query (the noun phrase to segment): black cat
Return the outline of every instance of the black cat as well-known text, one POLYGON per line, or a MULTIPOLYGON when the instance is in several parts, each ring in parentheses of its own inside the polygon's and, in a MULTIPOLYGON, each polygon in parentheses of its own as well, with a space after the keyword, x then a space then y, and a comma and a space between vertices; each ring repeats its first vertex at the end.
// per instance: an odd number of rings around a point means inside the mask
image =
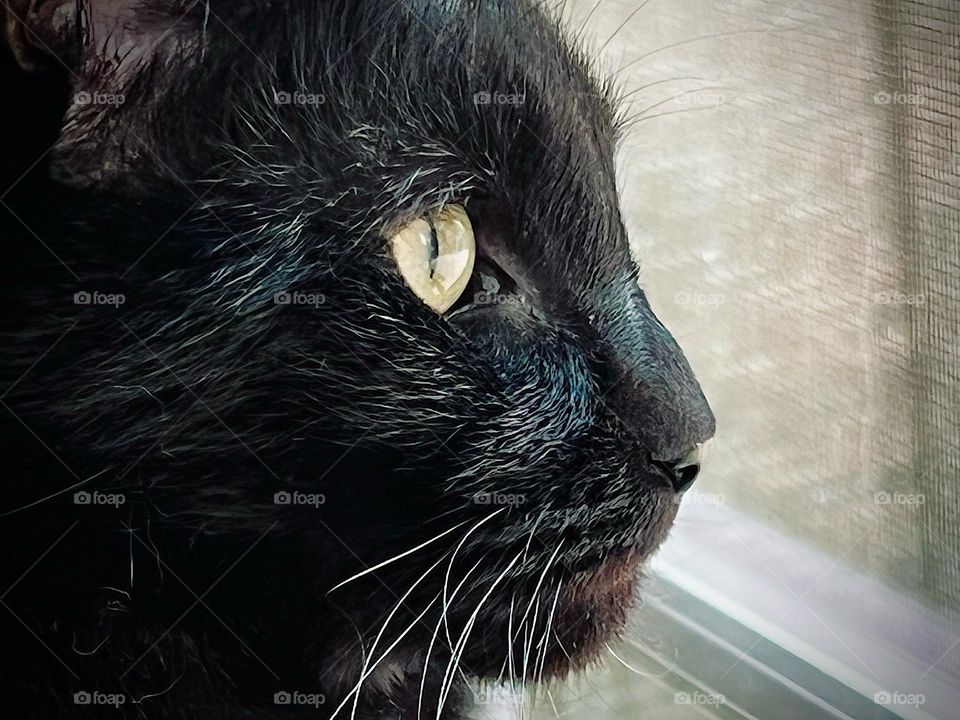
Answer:
POLYGON ((8 130, 3 139, 2 437, 5 474, 0 502, 3 644, 0 684, 5 717, 282 718, 286 717, 429 718, 466 716, 481 682, 527 683, 583 668, 624 624, 642 563, 667 534, 681 494, 697 474, 700 447, 714 432, 713 417, 681 352, 645 302, 618 207, 613 160, 620 123, 615 98, 541 5, 525 0, 210 0, 13 0, 8 9, 2 74, 8 130))

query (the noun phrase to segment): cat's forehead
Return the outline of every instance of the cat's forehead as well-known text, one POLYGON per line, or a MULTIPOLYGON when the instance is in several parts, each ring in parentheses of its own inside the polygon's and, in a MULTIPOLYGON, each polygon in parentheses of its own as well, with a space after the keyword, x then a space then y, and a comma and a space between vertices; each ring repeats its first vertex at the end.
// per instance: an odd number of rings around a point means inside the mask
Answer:
MULTIPOLYGON (((615 179, 616 103, 610 89, 564 35, 558 22, 532 3, 409 0, 402 6, 407 23, 391 29, 398 37, 383 36, 381 48, 388 52, 404 51, 392 68, 404 76, 398 87, 417 90, 396 98, 409 121, 397 127, 400 135, 431 147, 439 143, 451 154, 443 166, 475 191, 504 198, 514 215, 519 248, 549 246, 557 255, 576 255, 588 264, 625 264, 625 232, 620 219, 615 179)), ((571 269, 552 256, 541 261, 569 274, 571 269)), ((429 149, 421 158, 429 163, 429 149)), ((464 192, 459 186, 450 195, 464 192)))

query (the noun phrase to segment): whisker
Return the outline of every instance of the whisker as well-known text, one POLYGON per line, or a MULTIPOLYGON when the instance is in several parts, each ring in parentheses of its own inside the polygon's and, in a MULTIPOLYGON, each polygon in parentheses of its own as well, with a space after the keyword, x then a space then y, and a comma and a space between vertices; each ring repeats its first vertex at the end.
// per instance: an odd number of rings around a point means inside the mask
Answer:
POLYGON ((580 30, 574 35, 576 43, 582 43, 583 39, 583 35, 592 17, 601 4, 603 0, 597 0, 587 15, 580 21, 580 30))
MULTIPOLYGON (((586 674, 580 676, 582 681, 586 683, 596 695, 610 710, 612 714, 616 714, 616 709, 606 699, 605 694, 590 681, 586 674)), ((561 650, 568 659, 568 661, 573 662, 571 656, 564 646, 558 635, 554 631, 554 636, 561 650)))
POLYGON ((713 90, 722 86, 710 86, 707 87, 691 89, 667 98, 645 108, 635 115, 641 119, 643 115, 656 108, 685 96, 707 90, 713 90))
POLYGON ((623 124, 624 129, 629 130, 634 124, 642 121, 646 121, 665 116, 695 112, 701 112, 710 110, 714 110, 719 106, 704 106, 667 111, 650 115, 635 116, 627 119, 623 124))
POLYGON ((541 642, 542 647, 541 652, 540 666, 537 672, 537 684, 539 685, 542 681, 542 677, 547 655, 547 648, 549 644, 549 638, 558 603, 560 593, 562 589, 562 585, 558 583, 557 588, 541 642))
POLYGON ((380 656, 373 664, 367 672, 359 680, 354 698, 353 707, 351 713, 351 720, 354 720, 360 695, 359 690, 362 683, 390 653, 414 627, 428 613, 430 609, 439 598, 439 593, 429 602, 422 612, 421 612, 380 656))
POLYGON ((546 694, 551 704, 555 717, 559 720, 560 716, 555 702, 552 693, 549 688, 545 690, 546 694))
MULTIPOLYGON (((445 558, 441 558, 426 570, 405 592, 398 600, 384 621, 371 647, 369 654, 365 653, 366 658, 361 669, 361 676, 354 688, 350 691, 333 712, 331 718, 335 716, 345 705, 349 701, 351 696, 355 696, 351 714, 351 718, 355 715, 362 683, 396 644, 413 626, 408 627, 387 651, 370 667, 370 661, 391 620, 401 607, 404 601, 427 576, 430 572, 440 564, 445 558)), ((423 612, 417 619, 423 616, 423 612)))
POLYGON ((442 611, 438 618, 436 626, 430 640, 424 660, 419 691, 417 709, 417 720, 420 720, 422 716, 422 705, 425 692, 425 688, 428 671, 430 657, 435 643, 438 636, 441 624, 444 623, 445 615, 442 611))
POLYGON ((619 76, 625 70, 643 60, 661 52, 690 44, 707 40, 746 34, 762 34, 778 32, 791 32, 802 28, 797 27, 789 28, 767 28, 745 29, 713 33, 683 40, 663 46, 643 54, 633 60, 622 66, 614 73, 614 77, 619 76))
MULTIPOLYGON (((521 679, 523 692, 525 693, 528 679, 528 665, 532 648, 533 637, 534 633, 537 613, 535 612, 531 622, 524 631, 523 653, 521 679)), ((538 604, 537 609, 540 609, 538 604)))
POLYGON ((453 677, 450 671, 454 664, 459 661, 459 657, 462 653, 477 617, 484 604, 499 584, 509 573, 520 559, 521 555, 519 552, 500 574, 481 598, 471 615, 458 641, 441 684, 440 700, 438 704, 436 720, 440 720, 440 714, 444 706, 451 685, 453 677))
POLYGON ((615 652, 613 650, 608 643, 604 643, 607 650, 622 666, 636 675, 643 677, 648 677, 649 675, 638 670, 627 663, 615 652))
POLYGON ((691 80, 705 82, 714 82, 716 80, 699 76, 677 76, 654 81, 641 85, 619 96, 618 99, 622 102, 637 93, 655 86, 671 82, 686 81, 691 80))
POLYGON ((342 581, 327 591, 326 596, 353 581, 384 567, 413 553, 449 534, 466 523, 468 521, 464 521, 416 546, 366 569, 342 581))
MULTIPOLYGON (((441 625, 444 626, 449 647, 452 654, 454 650, 452 639, 449 632, 448 616, 447 615, 449 605, 457 595, 475 569, 479 566, 484 558, 480 558, 467 572, 448 597, 446 594, 446 586, 441 593, 443 600, 440 616, 437 625, 430 642, 424 662, 424 669, 421 678, 420 695, 418 701, 418 720, 421 713, 423 696, 425 691, 426 673, 427 664, 433 647, 441 625)), ((454 558, 452 556, 450 562, 452 564, 454 558)))
POLYGON ((508 633, 507 637, 508 653, 507 661, 510 677, 511 689, 516 691, 516 678, 513 643, 513 627, 514 615, 516 604, 515 591, 511 596, 510 613, 508 617, 508 633))
POLYGON ((542 572, 534 589, 532 597, 520 622, 520 626, 522 627, 527 618, 537 596, 540 588, 553 563, 564 543, 564 539, 562 538, 548 560, 542 572))
POLYGON ((647 5, 651 0, 644 0, 636 9, 632 11, 600 47, 595 53, 599 56, 607 46, 635 15, 647 5))
POLYGON ((72 485, 52 493, 39 499, 14 509, 0 513, 0 517, 5 517, 35 506, 58 496, 69 492, 87 483, 88 483, 112 469, 111 467, 107 467, 102 470, 87 478, 80 480, 72 485))
POLYGON ((453 644, 449 634, 449 628, 446 623, 446 615, 449 604, 448 599, 448 593, 450 574, 457 555, 470 535, 480 527, 501 512, 507 508, 501 508, 481 520, 465 533, 456 547, 448 565, 444 578, 443 593, 444 602, 443 607, 443 612, 448 643, 453 644))

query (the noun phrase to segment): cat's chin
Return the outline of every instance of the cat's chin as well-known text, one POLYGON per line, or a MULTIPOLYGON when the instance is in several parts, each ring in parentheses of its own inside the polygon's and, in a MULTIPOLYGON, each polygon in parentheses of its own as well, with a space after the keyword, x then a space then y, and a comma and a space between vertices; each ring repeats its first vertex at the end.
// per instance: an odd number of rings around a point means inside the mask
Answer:
POLYGON ((677 511, 676 497, 666 499, 633 538, 613 547, 598 542, 590 551, 556 559, 562 568, 541 578, 525 578, 501 595, 501 600, 478 619, 479 632, 475 630, 472 646, 464 655, 464 666, 485 679, 523 678, 528 682, 563 678, 607 657, 607 645, 621 634, 639 594, 638 589, 644 565, 668 535, 677 511), (530 584, 534 579, 538 581, 532 590, 530 584), (514 637, 512 645, 505 640, 514 637))
POLYGON ((620 635, 626 624, 629 612, 635 603, 643 564, 649 553, 638 546, 610 554, 592 567, 578 572, 552 592, 544 593, 532 603, 534 617, 518 631, 517 624, 527 603, 513 605, 513 626, 510 622, 511 607, 499 608, 485 617, 483 631, 476 637, 477 641, 465 655, 463 666, 487 681, 521 677, 531 683, 566 677, 604 658, 606 645, 620 635), (503 639, 509 636, 515 637, 512 647, 503 639))
MULTIPOLYGON (((581 530, 577 543, 570 538, 566 543, 543 539, 540 550, 523 569, 512 574, 492 563, 479 584, 461 596, 462 576, 455 570, 447 583, 441 571, 437 585, 423 595, 426 601, 432 591, 447 592, 458 600, 445 609, 439 606, 421 622, 409 619, 410 640, 389 652, 387 660, 371 673, 366 685, 374 698, 382 694, 399 703, 398 688, 411 688, 420 694, 422 684, 428 698, 438 697, 457 677, 474 678, 484 682, 522 682, 529 685, 564 678, 608 657, 607 646, 623 632, 637 597, 644 564, 665 538, 676 514, 676 502, 664 493, 652 506, 657 511, 645 513, 641 526, 616 538, 581 530)), ((344 660, 342 651, 337 653, 337 667, 330 670, 334 693, 351 689, 362 671, 362 656, 344 660)), ((510 558, 523 546, 498 553, 490 549, 460 560, 468 575, 493 555, 510 558)), ((465 685, 462 697, 470 699, 465 685)))

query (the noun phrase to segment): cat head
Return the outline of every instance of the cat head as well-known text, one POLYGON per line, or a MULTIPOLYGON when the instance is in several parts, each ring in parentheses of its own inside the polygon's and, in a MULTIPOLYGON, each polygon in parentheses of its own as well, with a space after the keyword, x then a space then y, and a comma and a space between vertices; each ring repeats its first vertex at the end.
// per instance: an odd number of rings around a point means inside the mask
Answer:
MULTIPOLYGON (((49 160, 65 217, 44 220, 64 268, 52 268, 28 337, 54 337, 73 319, 78 324, 12 397, 13 408, 63 430, 65 455, 82 476, 128 494, 131 508, 151 520, 182 567, 200 561, 204 544, 244 548, 261 536, 276 552, 264 572, 299 617, 245 619, 254 626, 301 624, 317 655, 338 653, 337 682, 349 689, 377 644, 391 673, 369 672, 366 682, 387 687, 405 675, 425 675, 454 657, 476 677, 561 675, 590 661, 623 623, 641 563, 665 538, 682 492, 697 474, 701 446, 714 434, 714 418, 679 347, 651 310, 639 283, 616 193, 615 150, 621 125, 615 96, 540 5, 529 2, 338 0, 284 3, 88 2, 49 1, 22 5, 9 41, 22 65, 63 74, 67 84, 62 126, 49 160)), ((239 590, 264 579, 241 565, 233 579, 239 590)), ((328 659, 298 652, 298 659, 324 669, 328 659)), ((37 358, 40 343, 32 340, 21 366, 37 358)))

